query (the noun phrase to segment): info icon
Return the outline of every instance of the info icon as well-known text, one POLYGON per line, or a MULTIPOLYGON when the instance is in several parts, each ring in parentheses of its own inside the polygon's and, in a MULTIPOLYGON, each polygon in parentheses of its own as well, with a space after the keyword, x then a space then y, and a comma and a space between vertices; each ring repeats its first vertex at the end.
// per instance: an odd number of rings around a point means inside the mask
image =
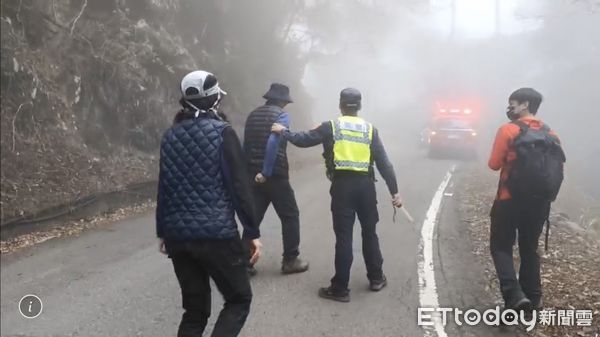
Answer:
POLYGON ((25 296, 20 300, 19 305, 19 310, 22 316, 26 318, 31 319, 38 317, 41 314, 43 307, 42 301, 35 295, 30 294, 25 296))

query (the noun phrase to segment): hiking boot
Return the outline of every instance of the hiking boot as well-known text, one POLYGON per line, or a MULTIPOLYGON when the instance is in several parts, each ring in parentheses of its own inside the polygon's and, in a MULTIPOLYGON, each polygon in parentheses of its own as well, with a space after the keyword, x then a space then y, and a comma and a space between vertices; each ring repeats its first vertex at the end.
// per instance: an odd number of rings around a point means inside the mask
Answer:
POLYGON ((344 291, 340 291, 334 290, 331 286, 329 287, 324 287, 319 289, 318 296, 322 298, 323 298, 340 302, 346 302, 344 303, 350 302, 349 290, 344 291))
POLYGON ((532 305, 531 301, 527 298, 523 292, 519 290, 520 291, 517 291, 506 300, 505 307, 508 309, 512 309, 518 312, 519 311, 525 310, 527 311, 531 309, 532 305))
POLYGON ((540 299, 536 300, 531 300, 531 305, 529 309, 525 311, 525 317, 527 320, 531 320, 533 317, 533 311, 539 312, 542 308, 543 304, 540 297, 540 299))
POLYGON ((381 279, 377 280, 370 280, 370 282, 369 289, 372 291, 377 292, 384 288, 387 284, 387 280, 384 274, 381 279))
POLYGON ((252 277, 256 275, 258 271, 256 269, 253 265, 249 265, 248 267, 247 265, 247 272, 250 277, 252 277))
POLYGON ((300 258, 296 257, 292 259, 284 259, 282 262, 281 272, 284 274, 302 273, 303 272, 307 271, 309 268, 309 263, 300 259, 300 258))

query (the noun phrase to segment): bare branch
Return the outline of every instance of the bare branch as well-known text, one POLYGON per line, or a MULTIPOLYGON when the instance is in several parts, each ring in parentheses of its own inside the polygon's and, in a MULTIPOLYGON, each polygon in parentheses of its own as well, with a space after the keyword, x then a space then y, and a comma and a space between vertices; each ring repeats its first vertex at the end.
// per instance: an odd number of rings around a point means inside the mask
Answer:
POLYGON ((12 123, 12 152, 16 151, 15 150, 15 136, 16 132, 15 128, 16 128, 15 124, 18 114, 23 106, 28 104, 32 104, 32 102, 26 102, 21 104, 20 104, 13 118, 12 123))
POLYGON ((22 5, 22 0, 20 0, 19 3, 18 9, 16 14, 16 18, 19 23, 23 23, 22 22, 20 18, 20 13, 22 5))
POLYGON ((83 4, 81 9, 79 13, 75 19, 74 20, 71 27, 70 34, 72 37, 74 29, 77 22, 80 18, 82 15, 84 11, 87 6, 88 1, 86 0, 84 0, 84 4, 83 4))
POLYGON ((201 42, 204 38, 206 33, 208 22, 206 22, 203 27, 200 38, 201 42))
POLYGON ((55 21, 58 22, 58 18, 57 16, 55 4, 55 0, 52 0, 52 6, 54 18, 55 21))

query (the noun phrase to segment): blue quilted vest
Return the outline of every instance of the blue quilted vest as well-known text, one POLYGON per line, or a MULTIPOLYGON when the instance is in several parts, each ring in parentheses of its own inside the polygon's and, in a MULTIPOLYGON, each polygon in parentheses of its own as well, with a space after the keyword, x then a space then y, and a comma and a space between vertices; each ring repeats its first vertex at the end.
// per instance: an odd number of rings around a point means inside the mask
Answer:
POLYGON ((160 234, 165 240, 182 241, 209 239, 228 239, 238 235, 231 195, 226 186, 222 170, 221 159, 222 131, 230 125, 225 122, 208 118, 193 118, 177 124, 165 132, 161 144, 161 155, 158 202, 156 219, 160 234))

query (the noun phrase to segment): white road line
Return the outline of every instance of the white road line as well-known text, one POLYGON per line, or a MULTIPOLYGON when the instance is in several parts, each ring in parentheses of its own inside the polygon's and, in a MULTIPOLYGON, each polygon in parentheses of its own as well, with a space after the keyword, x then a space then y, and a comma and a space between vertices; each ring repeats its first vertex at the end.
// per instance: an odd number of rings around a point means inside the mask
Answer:
MULTIPOLYGON (((419 295, 420 307, 437 308, 439 307, 438 295, 435 280, 433 257, 433 240, 435 231, 435 227, 444 193, 450 181, 456 165, 453 165, 446 175, 436 191, 429 208, 422 226, 419 247, 418 274, 419 278, 419 295)), ((432 319, 434 323, 433 327, 438 337, 447 337, 442 320, 440 315, 434 315, 432 319)), ((431 326, 425 326, 425 336, 432 336, 431 326)))

